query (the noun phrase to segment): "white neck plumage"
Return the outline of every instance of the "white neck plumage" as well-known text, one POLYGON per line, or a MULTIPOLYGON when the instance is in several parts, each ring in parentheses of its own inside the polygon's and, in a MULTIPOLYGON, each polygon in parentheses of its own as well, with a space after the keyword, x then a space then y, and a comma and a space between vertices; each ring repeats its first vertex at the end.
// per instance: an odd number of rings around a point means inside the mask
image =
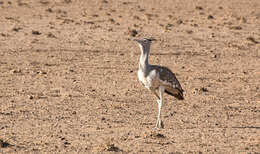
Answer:
POLYGON ((145 70, 149 65, 148 60, 149 53, 150 49, 150 47, 145 47, 141 45, 139 45, 141 50, 141 54, 139 64, 139 69, 145 70))

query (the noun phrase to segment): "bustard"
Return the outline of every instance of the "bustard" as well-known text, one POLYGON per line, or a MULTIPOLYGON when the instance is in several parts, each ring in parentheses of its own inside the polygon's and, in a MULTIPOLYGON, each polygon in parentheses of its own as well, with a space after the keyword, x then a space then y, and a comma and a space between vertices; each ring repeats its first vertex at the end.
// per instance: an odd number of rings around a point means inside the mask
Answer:
POLYGON ((173 96, 179 100, 183 100, 184 99, 183 94, 183 90, 181 86, 174 73, 169 69, 167 67, 155 65, 150 65, 148 62, 148 57, 149 55, 151 42, 156 39, 150 39, 145 38, 141 39, 135 39, 140 47, 141 51, 141 54, 139 64, 138 76, 139 80, 143 83, 145 87, 151 91, 157 98, 158 108, 158 112, 156 126, 158 128, 163 128, 163 124, 161 120, 161 110, 163 102, 163 93, 165 92, 168 94, 173 96), (158 94, 159 91, 159 96, 158 94))

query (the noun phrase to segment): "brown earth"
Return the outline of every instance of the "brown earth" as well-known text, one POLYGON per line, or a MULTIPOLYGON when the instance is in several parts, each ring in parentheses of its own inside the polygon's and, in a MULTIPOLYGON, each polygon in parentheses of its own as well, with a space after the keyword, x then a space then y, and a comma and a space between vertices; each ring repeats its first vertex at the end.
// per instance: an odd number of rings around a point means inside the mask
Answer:
POLYGON ((84 0, 0 0, 0 153, 7 153, 158 153, 260 153, 260 19, 260 0, 254 0, 133 0, 84 0), (151 47, 150 63, 167 66, 175 72, 185 91, 185 101, 178 101, 170 96, 166 96, 162 112, 162 116, 165 125, 165 129, 155 129, 157 110, 156 98, 140 84, 137 78, 138 61, 140 53, 139 48, 132 38, 151 37, 158 39, 151 47))

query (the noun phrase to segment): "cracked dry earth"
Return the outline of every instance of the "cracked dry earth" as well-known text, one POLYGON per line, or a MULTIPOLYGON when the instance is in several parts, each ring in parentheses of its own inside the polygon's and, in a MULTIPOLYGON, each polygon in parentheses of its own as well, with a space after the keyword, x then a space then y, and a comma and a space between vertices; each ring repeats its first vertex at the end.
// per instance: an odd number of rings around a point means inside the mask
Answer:
POLYGON ((0 153, 260 153, 260 18, 260 0, 255 0, 149 0, 36 0, 0 0, 0 153), (165 125, 165 129, 155 129, 157 110, 156 98, 138 82, 137 73, 140 51, 133 38, 153 37, 158 40, 153 43, 151 48, 150 63, 167 66, 175 73, 185 91, 185 101, 178 101, 170 96, 165 96, 162 112, 162 117, 165 125))

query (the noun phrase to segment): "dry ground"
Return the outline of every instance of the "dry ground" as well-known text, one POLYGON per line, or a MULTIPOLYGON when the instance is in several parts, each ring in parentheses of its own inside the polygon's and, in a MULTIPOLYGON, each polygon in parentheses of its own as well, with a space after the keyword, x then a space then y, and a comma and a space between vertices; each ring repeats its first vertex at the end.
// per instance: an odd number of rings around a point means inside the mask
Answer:
POLYGON ((0 0, 0 153, 104 153, 108 152, 135 153, 260 153, 260 25, 260 0, 173 0, 99 0, 0 0), (136 37, 153 37, 158 40, 153 44, 149 63, 165 65, 175 72, 185 91, 185 101, 178 101, 172 97, 167 96, 162 112, 165 128, 160 130, 154 128, 156 120, 157 108, 155 97, 139 83, 137 78, 138 60, 140 52, 136 43, 131 40, 136 37))

